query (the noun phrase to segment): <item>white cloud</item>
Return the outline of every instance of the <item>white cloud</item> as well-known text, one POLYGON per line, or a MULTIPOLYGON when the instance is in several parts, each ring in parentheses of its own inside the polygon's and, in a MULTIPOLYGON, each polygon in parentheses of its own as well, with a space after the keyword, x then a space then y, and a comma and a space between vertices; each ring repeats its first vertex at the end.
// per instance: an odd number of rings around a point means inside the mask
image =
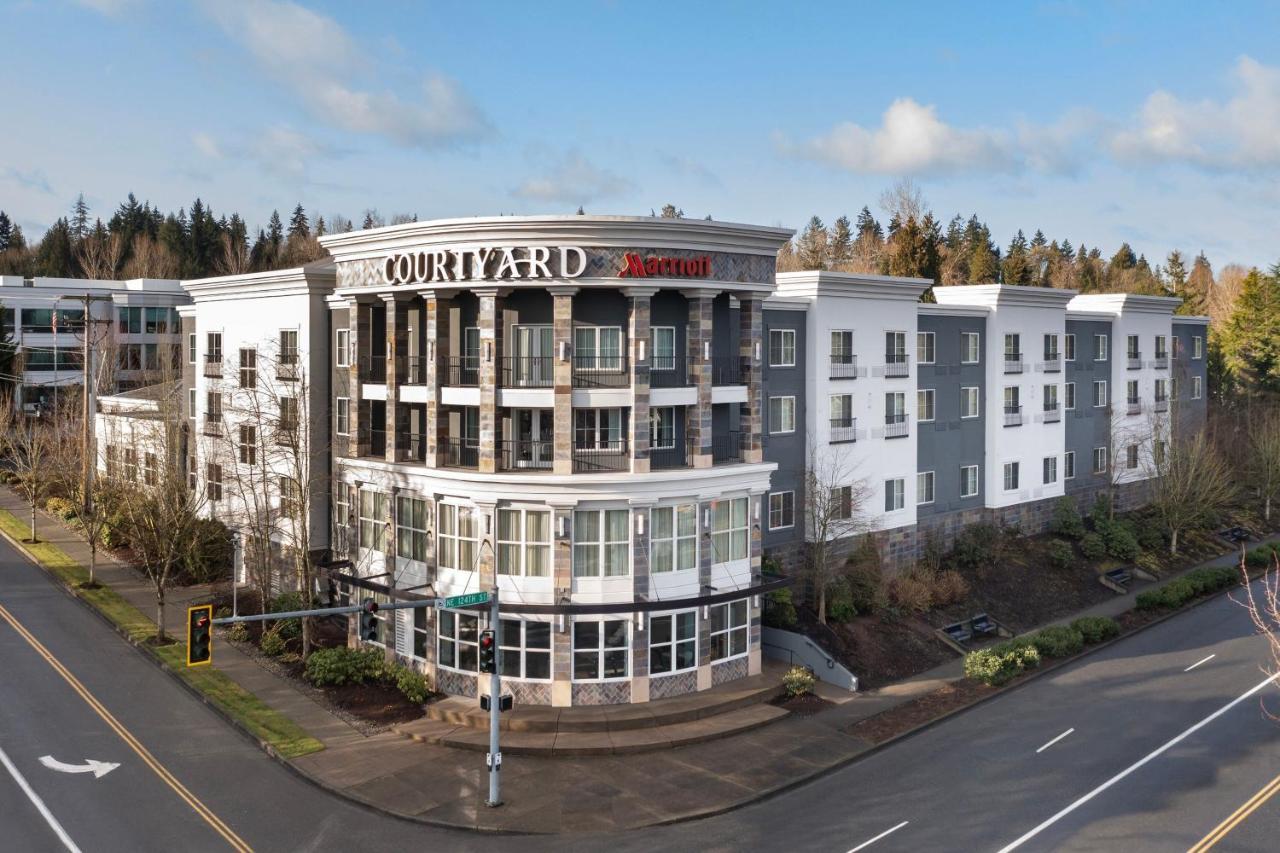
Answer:
POLYGON ((139 0, 74 0, 77 4, 102 14, 114 17, 134 6, 139 5, 139 0))
POLYGON ((434 149, 485 138, 494 132, 488 120, 454 80, 435 73, 424 75, 419 90, 403 96, 395 92, 369 90, 350 81, 369 76, 372 66, 365 58, 367 52, 334 19, 285 0, 253 2, 246 0, 203 0, 201 5, 229 36, 247 49, 270 78, 283 82, 315 118, 337 129, 385 137, 407 147, 434 149))
POLYGON ((222 159, 223 154, 219 145, 215 139, 207 133, 202 132, 194 132, 191 137, 192 143, 197 150, 206 157, 212 159, 222 159))
POLYGON ((600 198, 619 195, 631 189, 631 183, 624 178, 593 164, 579 152, 571 151, 541 176, 531 178, 513 191, 516 196, 533 200, 548 202, 561 202, 581 205, 600 198))

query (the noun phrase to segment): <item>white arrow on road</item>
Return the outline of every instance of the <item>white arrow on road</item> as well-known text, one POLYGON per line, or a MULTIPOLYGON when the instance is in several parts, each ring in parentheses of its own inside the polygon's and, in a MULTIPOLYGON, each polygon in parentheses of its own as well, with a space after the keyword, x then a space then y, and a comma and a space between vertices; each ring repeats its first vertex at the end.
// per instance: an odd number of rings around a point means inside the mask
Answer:
POLYGON ((87 773, 92 772, 96 778, 100 778, 120 766, 120 764, 87 759, 85 764, 77 765, 63 763, 46 754, 39 759, 44 766, 55 771, 67 773, 87 773))

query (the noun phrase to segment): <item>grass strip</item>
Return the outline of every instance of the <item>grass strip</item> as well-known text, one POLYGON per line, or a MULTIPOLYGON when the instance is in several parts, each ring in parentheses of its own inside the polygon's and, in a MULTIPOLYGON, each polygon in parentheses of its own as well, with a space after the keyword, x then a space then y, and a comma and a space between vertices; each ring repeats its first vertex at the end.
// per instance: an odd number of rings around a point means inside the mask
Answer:
POLYGON ((268 744, 283 757, 295 758, 322 750, 324 744, 309 735, 291 719, 270 707, 213 666, 187 668, 185 642, 180 639, 172 645, 160 647, 150 646, 144 642, 155 635, 155 623, 111 588, 104 585, 94 589, 84 589, 80 585, 88 580, 88 570, 57 546, 49 542, 31 543, 21 541, 29 535, 29 525, 6 510, 0 510, 0 529, 17 543, 46 569, 67 584, 75 595, 89 603, 143 649, 161 661, 176 675, 260 740, 268 744))

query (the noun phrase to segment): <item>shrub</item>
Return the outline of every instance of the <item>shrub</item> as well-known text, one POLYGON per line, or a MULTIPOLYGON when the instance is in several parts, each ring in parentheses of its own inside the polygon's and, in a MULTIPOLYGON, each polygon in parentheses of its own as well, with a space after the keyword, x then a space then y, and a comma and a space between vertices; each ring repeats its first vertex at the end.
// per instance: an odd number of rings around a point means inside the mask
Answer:
POLYGON ((848 586, 849 600, 856 612, 867 613, 873 612, 884 603, 885 591, 880 554, 872 537, 868 535, 863 537, 847 562, 843 575, 848 586))
POLYGON ((1002 531, 994 525, 986 523, 977 523, 964 528, 957 537, 950 560, 962 569, 977 569, 995 562, 1001 550, 1002 531))
POLYGON ((1086 532, 1084 522, 1076 506, 1074 499, 1064 496, 1057 501, 1049 524, 1049 529, 1053 534, 1079 540, 1086 532))
POLYGON ((1135 526, 1135 533, 1140 547, 1145 551, 1156 551, 1161 549, 1165 543, 1164 534, 1158 525, 1149 520, 1141 520, 1135 526))
POLYGON ((263 633, 260 640, 259 645, 262 652, 267 655, 272 657, 276 657, 284 653, 286 649, 286 640, 282 635, 280 631, 273 628, 263 633))
POLYGON ((238 642, 247 642, 250 638, 249 630, 244 623, 237 623, 232 625, 228 632, 228 638, 233 641, 238 642))
POLYGON ((1254 569, 1263 569, 1271 566, 1274 559, 1274 553, 1268 546, 1260 546, 1248 551, 1245 557, 1245 564, 1247 568, 1254 569))
POLYGON ((233 546, 229 530, 222 522, 215 519, 199 519, 192 530, 193 542, 192 547, 184 549, 184 570, 189 580, 194 583, 208 583, 224 580, 231 575, 233 559, 233 546))
POLYGON ((933 597, 937 606, 943 606, 960 602, 968 597, 970 590, 969 584, 959 572, 949 569, 939 572, 936 576, 933 586, 933 597))
POLYGON ((51 497, 45 502, 45 511, 65 521, 76 517, 77 513, 76 507, 69 500, 59 497, 51 497))
POLYGON ((384 668, 383 652, 377 648, 355 649, 344 647, 314 650, 307 661, 305 671, 306 678, 317 686, 361 683, 380 677, 384 668))
POLYGON ((792 698, 800 696, 812 691, 816 683, 815 677, 811 670, 802 666, 793 666, 783 675, 783 691, 786 696, 792 698))
POLYGON ((1055 539, 1048 543, 1046 554, 1048 561, 1052 567, 1061 571, 1071 566, 1074 561, 1074 552, 1070 543, 1060 539, 1055 539))
POLYGON ((1232 567, 1212 567, 1194 570, 1157 589, 1138 594, 1135 603, 1136 608, 1145 610, 1168 609, 1180 607, 1198 596, 1224 589, 1236 583, 1236 570, 1232 567))
POLYGON ((1163 571, 1163 564, 1159 555, 1153 551, 1142 551, 1134 561, 1134 565, 1138 568, 1154 576, 1159 576, 1163 571))
POLYGON ((934 604, 933 588, 929 581, 913 575, 904 575, 890 580, 888 591, 890 603, 904 611, 917 614, 926 613, 934 604))
POLYGON ((764 623, 770 627, 785 629, 793 628, 797 622, 797 613, 790 588, 783 588, 770 591, 765 597, 764 618, 764 623))
POLYGON ((1104 540, 1099 534, 1090 532, 1086 534, 1080 541, 1080 549, 1082 554, 1089 560, 1098 560, 1102 558, 1106 555, 1106 546, 1104 540))
POLYGON ((1095 617, 1080 617, 1071 623, 1070 627, 1080 633, 1085 643, 1092 645, 1118 636, 1120 632, 1120 626, 1114 619, 1107 617, 1095 617))
POLYGON ((1133 561, 1141 551, 1136 537, 1128 525, 1121 523, 1113 523, 1108 525, 1103 535, 1107 553, 1116 558, 1123 561, 1133 561))
POLYGON ((779 577, 783 575, 782 567, 780 563, 773 555, 765 554, 762 558, 761 569, 762 575, 766 577, 779 577))
POLYGON ((422 673, 401 664, 396 664, 391 667, 391 678, 397 687, 407 700, 415 704, 424 704, 431 692, 429 681, 422 673))
POLYGON ((853 601, 850 590, 850 586, 846 578, 836 578, 827 587, 826 607, 828 620, 837 623, 845 623, 857 616, 858 610, 853 601))
POLYGON ((1037 667, 1040 662, 1040 654, 1033 644, 1023 641, 1012 641, 994 646, 988 649, 977 650, 966 655, 964 663, 965 675, 989 685, 998 686, 1007 682, 1025 670, 1037 667))
MULTIPOLYGON (((288 612, 306 609, 311 605, 308 599, 299 592, 287 592, 275 597, 271 602, 267 612, 275 613, 288 612)), ((299 638, 302 633, 301 618, 290 618, 275 622, 272 630, 277 631, 285 640, 299 638)))
POLYGON ((1105 492, 1098 494, 1089 512, 1090 520, 1095 530, 1099 530, 1103 526, 1111 522, 1111 504, 1109 496, 1105 492))
POLYGON ((1073 627, 1065 626, 1052 626, 1041 630, 1032 635, 1030 640, 1042 657, 1066 657, 1080 652, 1084 645, 1084 639, 1081 633, 1073 627))

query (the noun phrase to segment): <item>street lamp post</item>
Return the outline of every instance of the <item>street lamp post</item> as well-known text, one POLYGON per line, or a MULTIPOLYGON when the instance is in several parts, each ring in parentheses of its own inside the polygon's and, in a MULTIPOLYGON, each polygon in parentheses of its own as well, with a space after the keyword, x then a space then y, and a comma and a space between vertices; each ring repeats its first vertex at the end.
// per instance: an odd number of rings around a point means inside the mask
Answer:
POLYGON ((231 535, 233 547, 232 572, 231 584, 232 588, 233 604, 233 616, 238 616, 238 580, 240 560, 241 559, 242 537, 240 531, 232 531, 231 535))

